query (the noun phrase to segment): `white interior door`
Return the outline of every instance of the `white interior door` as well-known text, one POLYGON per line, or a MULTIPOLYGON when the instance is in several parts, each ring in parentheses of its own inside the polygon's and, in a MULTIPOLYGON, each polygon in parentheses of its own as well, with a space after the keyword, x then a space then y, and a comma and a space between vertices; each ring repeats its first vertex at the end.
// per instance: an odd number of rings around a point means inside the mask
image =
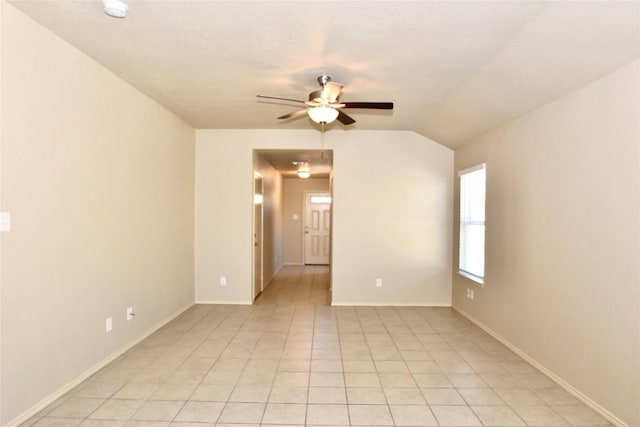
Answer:
POLYGON ((323 192, 305 192, 305 199, 304 252, 304 264, 328 265, 330 261, 331 235, 331 197, 329 193, 323 192))
POLYGON ((263 259, 263 228, 262 224, 263 220, 263 182, 262 177, 256 174, 254 177, 254 210, 253 217, 254 221, 253 226, 253 275, 254 279, 253 294, 254 301, 263 290, 263 267, 262 263, 263 259))

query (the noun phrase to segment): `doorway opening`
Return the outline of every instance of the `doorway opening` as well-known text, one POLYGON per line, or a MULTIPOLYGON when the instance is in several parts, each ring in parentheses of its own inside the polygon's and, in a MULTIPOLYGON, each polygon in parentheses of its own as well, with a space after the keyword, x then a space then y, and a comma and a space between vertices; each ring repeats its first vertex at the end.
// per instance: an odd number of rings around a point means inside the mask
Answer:
MULTIPOLYGON (((254 173, 262 178, 260 184, 254 182, 253 197, 258 197, 258 185, 262 191, 262 205, 253 204, 254 229, 262 226, 263 233, 261 239, 259 232, 253 234, 254 276, 252 295, 254 299, 263 293, 256 303, 266 300, 274 300, 274 292, 277 288, 289 295, 292 287, 300 287, 299 291, 294 291, 296 301, 330 302, 331 252, 332 178, 333 150, 312 150, 254 149, 254 173), (262 288, 258 286, 260 279, 256 274, 262 268, 262 288), (261 255, 262 259, 261 268, 256 262, 261 255), (324 288, 326 299, 319 295, 324 288), (289 277, 283 287, 283 277, 289 277), (260 247, 256 246, 256 242, 260 242, 260 247), (301 169, 308 173, 300 173, 301 169)), ((278 297, 277 301, 285 301, 287 297, 278 297)))

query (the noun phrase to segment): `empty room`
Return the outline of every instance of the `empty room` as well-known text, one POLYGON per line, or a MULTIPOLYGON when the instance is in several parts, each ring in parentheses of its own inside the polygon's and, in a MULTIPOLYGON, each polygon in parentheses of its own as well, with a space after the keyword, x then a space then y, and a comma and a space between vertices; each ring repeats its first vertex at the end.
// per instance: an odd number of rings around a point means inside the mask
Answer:
POLYGON ((335 426, 640 427, 640 1, 425 1, 1 0, 0 5, 0 426, 335 426))

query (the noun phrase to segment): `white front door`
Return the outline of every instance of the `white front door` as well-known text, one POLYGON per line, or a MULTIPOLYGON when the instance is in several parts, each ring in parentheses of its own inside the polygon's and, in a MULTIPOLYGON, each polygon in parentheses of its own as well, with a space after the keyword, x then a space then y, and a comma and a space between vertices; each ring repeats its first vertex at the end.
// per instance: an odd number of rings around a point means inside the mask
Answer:
POLYGON ((253 216, 254 220, 253 229, 253 273, 254 278, 253 299, 255 300, 261 292, 263 288, 263 268, 262 264, 263 252, 263 244, 262 240, 263 236, 263 229, 262 225, 263 217, 263 182, 262 177, 256 174, 254 177, 254 211, 253 216))
POLYGON ((331 197, 329 193, 323 192, 305 192, 305 199, 304 253, 304 264, 328 265, 330 263, 331 233, 331 197))

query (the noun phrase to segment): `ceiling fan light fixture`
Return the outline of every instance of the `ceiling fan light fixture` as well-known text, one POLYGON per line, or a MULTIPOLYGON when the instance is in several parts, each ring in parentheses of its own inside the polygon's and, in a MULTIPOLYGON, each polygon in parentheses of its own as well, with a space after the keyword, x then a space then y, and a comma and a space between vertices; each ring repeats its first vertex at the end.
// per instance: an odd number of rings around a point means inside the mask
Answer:
POLYGON ((124 18, 126 15, 128 9, 128 5, 124 1, 120 0, 103 0, 104 11, 107 15, 118 18, 124 18))
POLYGON ((314 122, 319 123, 331 123, 336 120, 339 114, 337 109, 326 106, 318 106, 320 107, 308 108, 308 115, 314 122))

